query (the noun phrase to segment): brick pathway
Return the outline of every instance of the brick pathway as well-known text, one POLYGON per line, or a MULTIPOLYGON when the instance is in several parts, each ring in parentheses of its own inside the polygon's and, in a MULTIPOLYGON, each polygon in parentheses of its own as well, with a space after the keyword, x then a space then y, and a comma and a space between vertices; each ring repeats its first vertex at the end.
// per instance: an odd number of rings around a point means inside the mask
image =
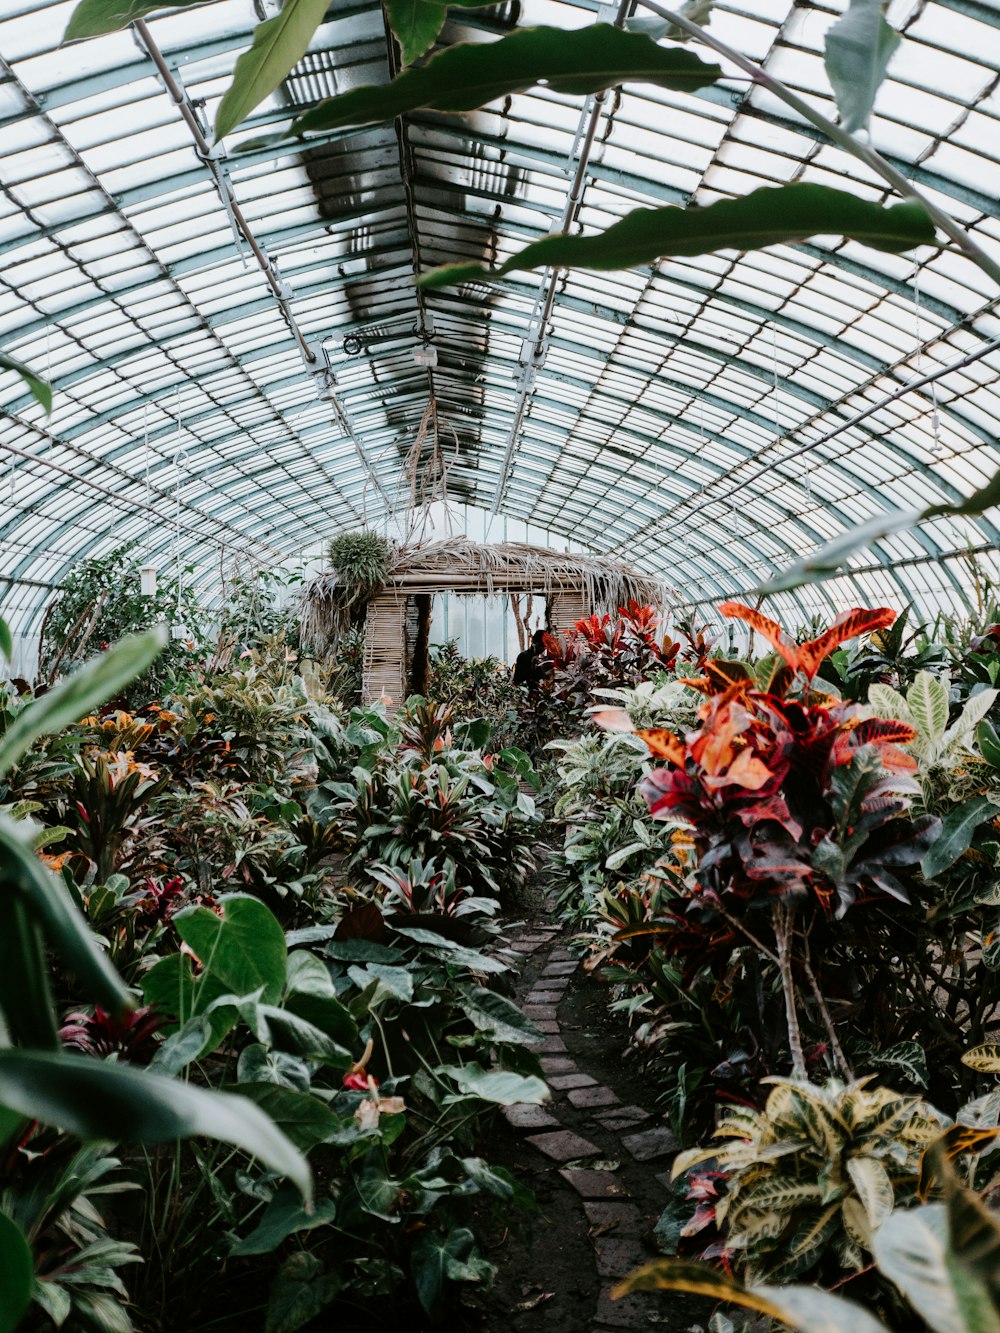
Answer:
POLYGON ((638 1105, 623 1105, 616 1091, 602 1082, 597 1070, 588 1071, 585 1053, 570 1055, 559 1022, 560 1006, 580 965, 554 927, 533 926, 511 937, 512 948, 525 957, 518 997, 526 1012, 546 1035, 540 1047, 542 1068, 553 1096, 543 1107, 513 1106, 504 1111, 509 1124, 557 1171, 585 1214, 593 1267, 600 1279, 600 1293, 589 1327, 580 1333, 600 1333, 604 1330, 640 1329, 665 1322, 663 1297, 639 1296, 611 1301, 610 1289, 632 1269, 654 1256, 643 1241, 666 1201, 666 1171, 678 1145, 662 1119, 638 1105))

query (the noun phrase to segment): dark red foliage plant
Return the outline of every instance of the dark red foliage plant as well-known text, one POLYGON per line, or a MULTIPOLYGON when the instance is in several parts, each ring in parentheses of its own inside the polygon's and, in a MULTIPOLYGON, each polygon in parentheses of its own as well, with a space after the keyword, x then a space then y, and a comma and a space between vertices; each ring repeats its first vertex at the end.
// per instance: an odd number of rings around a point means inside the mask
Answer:
POLYGON ((688 682, 708 696, 699 713, 699 726, 682 737, 667 731, 639 732, 661 764, 644 778, 640 789, 654 819, 678 820, 691 828, 694 867, 686 928, 677 932, 677 945, 709 962, 713 950, 722 961, 736 937, 757 947, 780 974, 793 1069, 801 1077, 806 1071, 796 1003, 796 986, 805 982, 822 1017, 832 1051, 845 1076, 849 1072, 808 952, 814 920, 840 921, 852 906, 885 896, 905 904, 909 896, 898 872, 921 861, 940 824, 934 817, 910 818, 910 806, 919 789, 912 776, 916 761, 900 747, 915 738, 912 728, 899 721, 865 717, 865 709, 813 691, 813 680, 824 658, 846 640, 892 623, 895 614, 888 609, 848 611, 821 637, 799 645, 788 639, 776 622, 734 602, 719 608, 727 616, 744 620, 776 650, 784 664, 764 690, 741 662, 706 661, 704 675, 688 682))

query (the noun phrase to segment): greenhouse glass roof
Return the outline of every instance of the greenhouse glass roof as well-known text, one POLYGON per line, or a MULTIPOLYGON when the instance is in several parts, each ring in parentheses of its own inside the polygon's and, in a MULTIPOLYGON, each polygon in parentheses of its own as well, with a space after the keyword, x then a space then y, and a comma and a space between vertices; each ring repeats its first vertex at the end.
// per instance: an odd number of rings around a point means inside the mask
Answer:
MULTIPOLYGON (((630 85, 598 102, 537 87, 461 116, 421 111, 389 125, 328 133, 302 144, 233 151, 330 94, 392 77, 396 58, 379 4, 332 4, 306 58, 214 156, 200 142, 255 24, 274 10, 229 0, 149 19, 147 27, 60 46, 72 5, 0 0, 0 347, 53 381, 50 416, 13 373, 0 371, 0 601, 17 628, 31 630, 52 590, 79 559, 136 538, 152 560, 194 562, 205 585, 234 553, 276 565, 317 554, 333 531, 381 521, 433 496, 532 524, 563 540, 667 576, 690 604, 745 594, 765 576, 879 510, 955 500, 984 484, 1000 466, 1000 319, 992 283, 954 247, 891 255, 834 237, 743 254, 732 251, 617 273, 541 272, 423 293, 414 272, 457 258, 497 262, 554 229, 599 230, 637 205, 708 203, 770 183, 827 182, 879 202, 889 196, 880 179, 739 73, 698 96, 630 85)), ((977 0, 904 1, 887 11, 904 38, 877 99, 871 142, 1000 258, 1000 7, 977 0)), ((847 575, 772 599, 793 621, 846 604, 915 601, 924 612, 970 602, 970 559, 1000 578, 994 518, 934 520, 856 556, 847 575)), ((710 28, 835 117, 821 57, 825 33, 845 6, 762 0, 752 7, 717 4, 710 28)), ((452 11, 443 40, 491 41, 517 23, 579 27, 617 12, 593 3, 529 0, 478 11, 452 11)))

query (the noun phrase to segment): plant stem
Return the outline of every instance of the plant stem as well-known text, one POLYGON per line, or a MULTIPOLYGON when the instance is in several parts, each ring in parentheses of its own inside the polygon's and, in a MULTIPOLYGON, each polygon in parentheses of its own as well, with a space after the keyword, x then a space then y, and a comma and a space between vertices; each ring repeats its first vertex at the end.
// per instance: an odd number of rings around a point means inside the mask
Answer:
POLYGON ((820 989, 811 962, 808 931, 803 931, 803 967, 814 997, 838 1067, 842 1075, 848 1082, 852 1082, 854 1078, 852 1070, 845 1056, 834 1027, 825 998, 820 989))
POLYGON ((734 930, 742 934, 759 952, 776 966, 780 967, 779 957, 770 949, 740 921, 729 914, 718 899, 714 898, 711 903, 713 907, 734 930))
POLYGON ((794 1076, 803 1080, 807 1078, 801 1035, 795 1000, 794 982, 791 963, 792 912, 784 902, 776 901, 772 905, 772 917, 777 949, 777 959, 784 997, 788 1037, 794 1076))
POLYGON ((665 8, 651 0, 638 0, 642 7, 679 28, 735 64, 760 85, 784 102, 841 148, 867 165, 899 193, 920 203, 936 226, 954 241, 969 259, 1000 286, 1000 265, 991 258, 955 219, 928 199, 916 186, 872 147, 859 141, 841 127, 828 119, 763 68, 682 15, 665 8))

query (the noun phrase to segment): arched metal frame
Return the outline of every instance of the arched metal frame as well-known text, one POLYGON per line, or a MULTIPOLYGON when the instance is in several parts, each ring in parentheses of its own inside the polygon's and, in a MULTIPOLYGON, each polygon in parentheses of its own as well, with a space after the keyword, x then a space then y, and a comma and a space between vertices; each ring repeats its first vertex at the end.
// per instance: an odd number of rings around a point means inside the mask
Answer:
MULTIPOLYGON (((740 256, 731 252, 619 274, 560 274, 548 327, 535 329, 539 274, 420 296, 411 282, 417 268, 462 257, 498 262, 554 226, 573 175, 584 101, 537 89, 468 116, 415 115, 402 124, 320 136, 304 153, 283 146, 204 162, 143 49, 126 32, 65 49, 56 44, 68 7, 0 0, 0 346, 52 377, 57 397, 48 420, 14 376, 0 372, 0 604, 23 635, 35 628, 47 597, 78 559, 134 538, 149 560, 194 563, 207 591, 228 551, 272 564, 318 553, 333 531, 365 522, 389 525, 410 494, 403 467, 429 400, 437 404, 455 497, 667 575, 698 609, 749 591, 760 577, 882 508, 955 500, 1000 467, 998 352, 890 403, 899 388, 1000 336, 997 297, 975 267, 948 250, 895 258, 835 239, 740 256), (273 289, 243 255, 212 174, 221 169, 288 293, 287 307, 317 360, 304 363, 273 289), (401 332, 348 357, 344 337, 379 325, 401 332), (430 339, 438 365, 418 366, 412 352, 430 339), (844 426, 859 410, 881 403, 859 426, 844 426), (533 375, 521 362, 541 342, 533 375)), ((696 97, 629 86, 602 110, 577 225, 589 232, 637 205, 702 203, 790 179, 829 181, 884 199, 882 184, 759 89, 733 80, 696 97)), ((996 251, 1000 218, 994 61, 1000 15, 977 2, 907 3, 889 9, 905 38, 878 100, 872 141, 996 251)), ((968 605, 966 550, 995 578, 997 530, 989 516, 888 537, 838 579, 774 600, 792 621, 860 601, 912 601, 928 612, 968 605)), ((331 9, 304 64, 233 138, 245 142, 327 92, 389 77, 392 57, 378 4, 331 9)), ((155 42, 207 124, 257 17, 250 0, 220 0, 148 23, 155 42)), ((712 27, 832 115, 819 57, 835 9, 777 0, 761 14, 717 4, 712 27)), ((603 13, 596 3, 526 0, 520 20, 578 26, 603 13)), ((490 20, 460 13, 444 38, 483 40, 490 20)))

